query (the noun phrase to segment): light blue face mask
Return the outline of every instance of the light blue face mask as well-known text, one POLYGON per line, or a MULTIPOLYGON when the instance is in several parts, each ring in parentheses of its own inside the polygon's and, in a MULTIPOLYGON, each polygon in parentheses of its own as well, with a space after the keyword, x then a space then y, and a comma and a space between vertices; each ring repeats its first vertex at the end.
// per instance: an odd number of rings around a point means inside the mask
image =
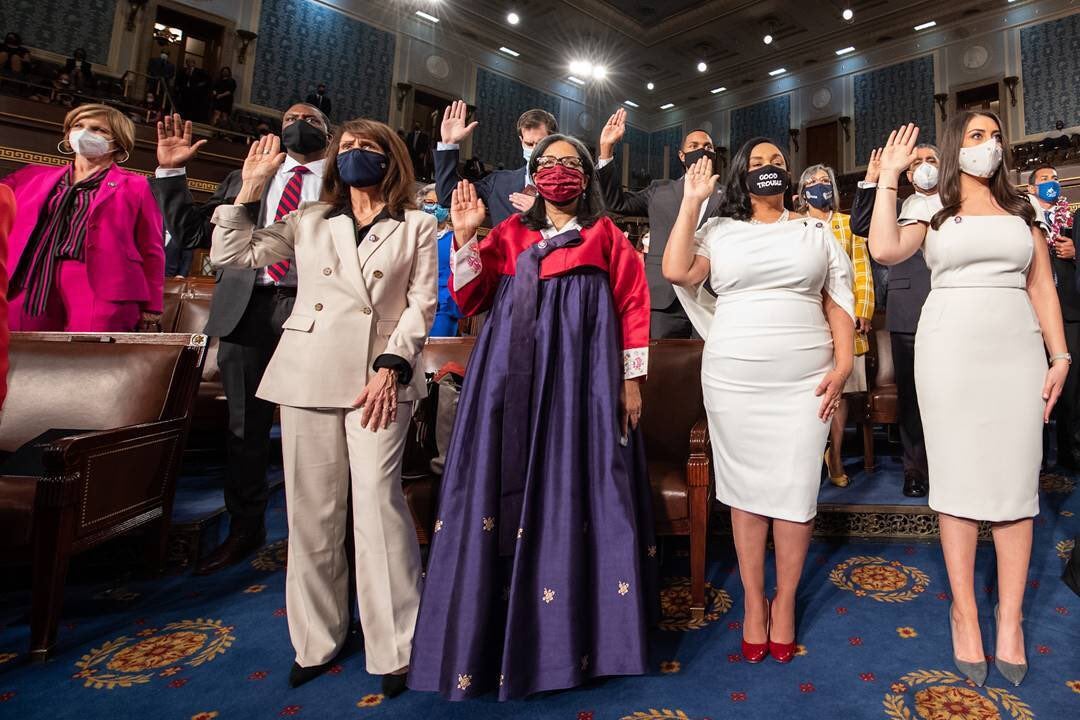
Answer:
POLYGON ((527 164, 530 160, 533 152, 533 148, 523 146, 523 156, 527 164))
POLYGON ((434 216, 439 224, 444 223, 449 218, 450 212, 449 208, 444 207, 436 203, 423 203, 422 208, 423 211, 434 216))

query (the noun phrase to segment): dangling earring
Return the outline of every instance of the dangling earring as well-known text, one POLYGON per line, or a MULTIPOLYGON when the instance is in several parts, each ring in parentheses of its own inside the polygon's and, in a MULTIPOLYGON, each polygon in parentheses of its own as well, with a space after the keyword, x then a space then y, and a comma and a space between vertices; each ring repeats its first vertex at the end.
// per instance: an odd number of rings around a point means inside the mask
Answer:
POLYGON ((123 159, 117 160, 115 160, 116 164, 123 164, 129 160, 130 156, 129 152, 125 150, 124 151, 124 155, 123 159))
POLYGON ((75 151, 71 147, 66 138, 64 138, 58 143, 57 148, 60 153, 64 155, 74 155, 75 151), (63 149, 66 145, 67 150, 63 149))

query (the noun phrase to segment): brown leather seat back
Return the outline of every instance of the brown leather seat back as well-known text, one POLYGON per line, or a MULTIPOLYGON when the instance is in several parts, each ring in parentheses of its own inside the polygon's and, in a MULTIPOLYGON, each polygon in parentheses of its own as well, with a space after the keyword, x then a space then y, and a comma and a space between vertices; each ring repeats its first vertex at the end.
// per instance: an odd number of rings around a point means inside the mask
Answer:
POLYGON ((870 387, 882 387, 896 384, 894 363, 892 357, 890 333, 883 328, 873 329, 876 371, 870 387))
MULTIPOLYGON (((212 279, 188 278, 182 297, 174 327, 174 332, 191 333, 202 333, 208 321, 215 285, 212 279)), ((217 359, 218 338, 211 338, 208 343, 206 357, 202 373, 202 380, 206 382, 218 382, 220 378, 220 370, 217 359)))
POLYGON ((171 381, 184 345, 41 341, 21 338, 13 333, 10 349, 9 391, 0 421, 0 450, 13 451, 47 430, 57 428, 101 430, 163 419, 171 381))
POLYGON ((648 378, 643 387, 643 406, 642 427, 650 462, 672 462, 685 465, 689 454, 690 429, 704 414, 700 373, 703 344, 701 340, 655 340, 650 342, 648 378))
POLYGON ((175 332, 176 323, 186 285, 186 278, 178 277, 165 278, 164 289, 163 310, 161 321, 163 332, 175 332))

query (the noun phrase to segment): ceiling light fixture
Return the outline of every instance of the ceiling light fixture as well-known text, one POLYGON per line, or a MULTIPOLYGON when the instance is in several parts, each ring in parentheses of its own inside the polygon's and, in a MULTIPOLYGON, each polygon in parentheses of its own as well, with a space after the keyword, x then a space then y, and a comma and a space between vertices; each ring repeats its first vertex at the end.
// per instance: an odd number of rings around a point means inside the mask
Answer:
POLYGON ((674 103, 670 103, 670 102, 660 106, 660 110, 665 110, 670 109, 674 107, 674 103))
POLYGON ((699 72, 703 73, 707 71, 708 67, 706 63, 702 61, 696 65, 698 72, 699 72))
POLYGON ((772 35, 770 34, 765 34, 762 40, 764 44, 768 45, 772 43, 774 39, 772 35))
POLYGON ((842 15, 843 20, 847 21, 851 21, 854 17, 854 13, 852 9, 848 8, 843 10, 842 15))
POLYGON ((624 100, 623 103, 624 104, 630 107, 634 108, 638 108, 639 106, 638 104, 630 100, 624 100))
POLYGON ((835 51, 836 56, 840 56, 845 55, 854 51, 855 50, 854 46, 849 46, 835 51))
POLYGON ((646 85, 647 90, 651 91, 654 90, 655 86, 653 82, 648 82, 646 85))
POLYGON ((787 72, 786 68, 780 68, 776 69, 769 72, 769 76, 774 77, 782 74, 787 72))
POLYGON ((711 90, 710 91, 711 94, 717 94, 722 92, 726 90, 726 87, 718 87, 711 90))
POLYGON ((417 10, 414 14, 422 19, 423 19, 433 23, 439 23, 439 18, 436 17, 423 11, 417 10))
POLYGON ((510 12, 506 17, 507 22, 511 25, 515 25, 519 24, 520 20, 520 16, 514 12, 510 12))
POLYGON ((598 80, 602 80, 607 76, 607 70, 604 66, 597 65, 592 68, 592 75, 593 79, 598 80))
POLYGON ((916 26, 914 28, 915 31, 920 31, 931 28, 937 25, 936 21, 931 20, 931 21, 926 22, 916 26))
POLYGON ((513 57, 519 57, 521 54, 513 50, 504 46, 502 46, 498 49, 502 52, 513 57))
POLYGON ((572 82, 579 85, 585 85, 585 81, 573 75, 569 75, 567 79, 572 82))
POLYGON ((588 76, 592 74, 593 66, 590 62, 582 60, 575 60, 570 62, 569 69, 571 74, 582 76, 588 76))

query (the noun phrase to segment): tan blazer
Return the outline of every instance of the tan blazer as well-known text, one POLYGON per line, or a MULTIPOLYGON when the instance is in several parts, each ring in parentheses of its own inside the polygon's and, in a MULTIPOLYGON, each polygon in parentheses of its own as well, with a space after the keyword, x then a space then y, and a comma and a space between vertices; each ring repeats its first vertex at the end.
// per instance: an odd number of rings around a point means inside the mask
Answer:
MULTIPOLYGON (((298 276, 297 296, 292 314, 283 324, 284 332, 256 395, 273 403, 295 407, 350 408, 373 374, 372 364, 383 352, 398 355, 415 367, 433 321, 437 300, 438 264, 435 218, 418 210, 404 210, 404 221, 389 219, 378 222, 357 248, 353 220, 347 215, 325 218, 329 206, 323 203, 303 203, 299 209, 273 225, 256 231, 244 206, 223 204, 215 210, 211 263, 220 266, 259 268, 284 260, 294 260, 298 276)), ((426 393, 423 373, 415 373, 410 386, 399 391, 399 401, 417 400, 426 393)))

